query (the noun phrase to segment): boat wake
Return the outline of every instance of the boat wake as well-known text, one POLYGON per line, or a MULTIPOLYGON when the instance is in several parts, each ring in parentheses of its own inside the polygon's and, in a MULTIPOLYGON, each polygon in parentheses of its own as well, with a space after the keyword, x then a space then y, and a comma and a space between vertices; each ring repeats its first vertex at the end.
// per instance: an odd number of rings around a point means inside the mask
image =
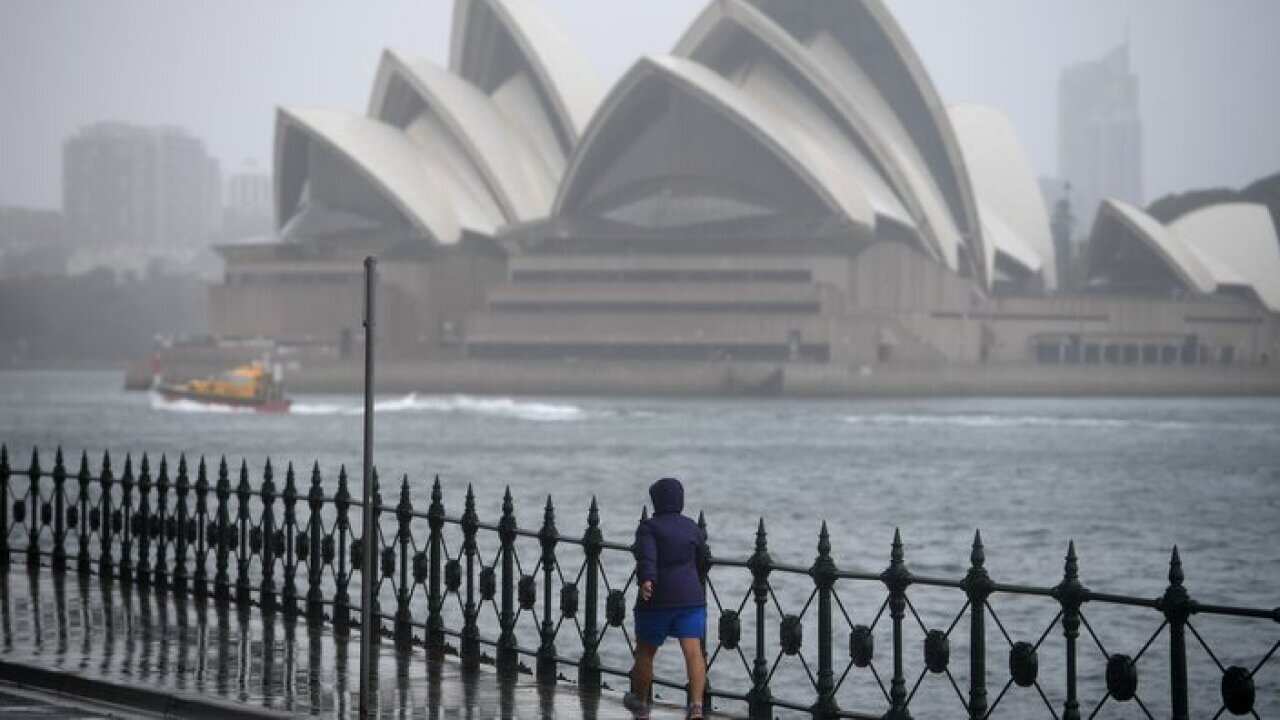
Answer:
MULTIPOLYGON (((451 413, 509 418, 529 421, 560 422, 581 420, 587 413, 580 407, 573 405, 517 400, 513 398, 487 398, 462 395, 444 396, 421 396, 416 393, 411 393, 402 397, 375 401, 375 413, 451 413)), ((309 403, 295 402, 289 412, 298 415, 360 415, 363 411, 362 404, 332 403, 309 403)))
POLYGON ((168 412, 196 414, 252 414, 256 412, 255 408, 202 402, 183 398, 168 399, 159 393, 153 391, 150 395, 150 404, 152 409, 168 412))

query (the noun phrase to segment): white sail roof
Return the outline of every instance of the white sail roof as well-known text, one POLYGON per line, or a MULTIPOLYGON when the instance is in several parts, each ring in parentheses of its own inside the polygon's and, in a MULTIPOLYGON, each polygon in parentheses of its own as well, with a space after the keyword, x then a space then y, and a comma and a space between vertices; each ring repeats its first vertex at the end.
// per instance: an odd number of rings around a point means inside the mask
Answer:
MULTIPOLYGON (((793 124, 797 133, 812 135, 850 174, 848 186, 865 195, 878 215, 919 232, 930 228, 927 222, 916 222, 924 216, 910 184, 904 180, 893 154, 883 147, 873 129, 867 126, 853 99, 843 93, 840 83, 812 53, 764 13, 743 0, 722 0, 710 3, 676 46, 674 54, 697 61, 716 72, 793 124)), ((925 240, 925 250, 941 258, 946 256, 931 233, 925 240)))
POLYGON ((970 175, 985 227, 994 223, 987 218, 994 215, 1008 231, 987 239, 984 260, 989 278, 993 271, 996 252, 1001 252, 1027 266, 1026 255, 1035 255, 1034 267, 1041 268, 1046 289, 1056 287, 1056 260, 1048 216, 1040 189, 1024 149, 1008 119, 1000 111, 985 106, 966 104, 949 107, 949 114, 965 157, 965 165, 970 175))
MULTIPOLYGON (((906 175, 910 167, 916 196, 924 207, 937 211, 939 200, 952 222, 940 222, 934 213, 929 213, 931 229, 944 249, 964 247, 973 271, 986 286, 983 240, 977 206, 961 151, 944 106, 924 66, 893 17, 880 0, 809 0, 801 3, 788 0, 750 0, 813 52, 871 117, 871 124, 887 147, 892 147, 899 160, 900 172, 906 175)), ((960 260, 953 256, 947 263, 956 269, 960 260)))
POLYGON ((511 108, 515 113, 549 114, 548 120, 556 129, 562 153, 567 156, 589 121, 603 93, 591 66, 548 16, 541 4, 532 0, 456 0, 453 15, 450 69, 492 96, 513 78, 527 77, 534 88, 533 96, 521 94, 520 108, 511 108))
MULTIPOLYGON (((522 129, 509 122, 491 98, 466 81, 427 60, 415 59, 387 49, 381 62, 370 103, 369 115, 391 124, 401 119, 393 117, 404 100, 392 96, 395 91, 404 88, 415 94, 424 111, 435 115, 448 131, 449 140, 455 143, 482 177, 486 189, 502 207, 505 222, 518 222, 545 216, 554 197, 558 176, 544 161, 522 129)), ((414 118, 403 118, 406 126, 414 118)))
POLYGON ((433 175, 429 163, 424 161, 421 149, 397 128, 357 114, 331 110, 280 108, 277 114, 276 139, 276 197, 278 221, 282 227, 296 212, 307 178, 306 155, 287 154, 284 149, 296 139, 321 143, 344 159, 412 223, 424 235, 441 244, 455 244, 461 236, 461 227, 448 196, 438 191, 438 178, 433 175))
POLYGON ((1145 212, 1119 200, 1107 199, 1101 204, 1098 215, 1099 221, 1108 218, 1117 221, 1129 230, 1132 235, 1152 250, 1187 287, 1195 291, 1208 294, 1216 291, 1218 283, 1197 252, 1185 243, 1180 235, 1171 231, 1145 212))
POLYGON ((661 83, 680 96, 710 108, 731 127, 745 131, 753 138, 759 149, 776 159, 831 210, 852 222, 869 228, 874 226, 875 214, 854 171, 836 160, 814 136, 798 131, 781 111, 760 101, 700 64, 672 56, 652 56, 639 60, 616 86, 593 121, 571 161, 553 210, 558 216, 581 203, 604 163, 610 163, 616 154, 608 145, 616 140, 617 133, 609 132, 610 124, 634 122, 634 118, 618 111, 633 93, 651 83, 661 83))
POLYGON ((1249 203, 1224 203, 1208 206, 1192 212, 1173 222, 1167 230, 1199 257, 1218 285, 1250 288, 1270 312, 1280 312, 1280 239, 1268 209, 1264 205, 1249 203))

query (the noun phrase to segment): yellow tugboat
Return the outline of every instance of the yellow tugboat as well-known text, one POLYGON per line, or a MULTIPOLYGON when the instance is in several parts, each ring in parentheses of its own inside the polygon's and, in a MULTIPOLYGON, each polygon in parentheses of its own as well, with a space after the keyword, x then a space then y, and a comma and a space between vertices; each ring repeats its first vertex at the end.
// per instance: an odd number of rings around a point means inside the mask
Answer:
POLYGON ((182 383, 160 383, 157 389, 163 397, 169 400, 183 399, 210 404, 252 408, 260 412, 287 412, 292 401, 284 396, 282 383, 260 362, 253 362, 233 369, 214 377, 190 380, 182 383))

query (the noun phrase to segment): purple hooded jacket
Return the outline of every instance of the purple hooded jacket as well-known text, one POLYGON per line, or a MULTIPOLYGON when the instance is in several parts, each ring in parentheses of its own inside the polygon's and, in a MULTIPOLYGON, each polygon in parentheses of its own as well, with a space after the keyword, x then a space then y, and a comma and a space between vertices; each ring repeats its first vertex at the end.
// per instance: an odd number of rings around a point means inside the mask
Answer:
POLYGON ((648 603, 637 596, 636 609, 650 609, 704 606, 706 602, 701 580, 705 571, 701 564, 706 545, 705 534, 694 521, 681 514, 684 502, 683 487, 675 478, 663 478, 652 485, 649 490, 654 510, 653 516, 640 522, 636 532, 635 552, 638 584, 651 579, 655 583, 654 594, 648 603))

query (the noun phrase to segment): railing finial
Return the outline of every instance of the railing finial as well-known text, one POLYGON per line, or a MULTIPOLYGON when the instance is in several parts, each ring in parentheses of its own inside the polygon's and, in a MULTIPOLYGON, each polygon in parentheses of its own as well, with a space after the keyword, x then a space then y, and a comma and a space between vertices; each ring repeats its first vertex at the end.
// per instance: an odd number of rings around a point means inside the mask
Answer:
POLYGON ((980 529, 975 530, 971 553, 971 564, 977 568, 982 568, 985 563, 985 552, 980 529))
POLYGON ((1175 544, 1172 549, 1168 577, 1170 584, 1174 586, 1181 587, 1184 582, 1184 575, 1178 547, 1175 544))
POLYGON ((827 523, 828 522, 824 519, 821 524, 818 543, 817 547, 819 556, 825 558, 830 556, 831 546, 827 523))
POLYGON ((1065 558, 1064 569, 1064 576, 1067 581, 1078 580, 1079 574, 1077 556, 1073 538, 1069 542, 1068 552, 1065 558))

